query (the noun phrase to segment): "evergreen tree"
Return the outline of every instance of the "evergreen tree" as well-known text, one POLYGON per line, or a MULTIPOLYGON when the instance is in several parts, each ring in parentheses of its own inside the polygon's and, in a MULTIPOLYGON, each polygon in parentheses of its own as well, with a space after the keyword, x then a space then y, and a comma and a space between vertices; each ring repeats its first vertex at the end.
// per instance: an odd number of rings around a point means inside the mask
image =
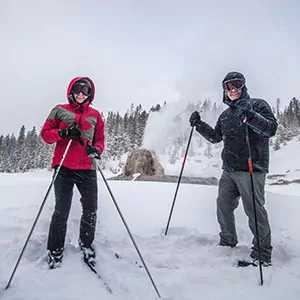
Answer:
POLYGON ((26 151, 26 155, 25 160, 26 162, 23 171, 27 171, 32 169, 36 169, 39 159, 38 139, 38 137, 35 126, 33 127, 31 131, 28 132, 25 139, 26 151))
MULTIPOLYGON (((157 110, 157 112, 161 110, 161 106, 162 105, 158 104, 154 106, 153 105, 150 109, 150 112, 156 112, 157 110)), ((164 107, 166 104, 166 102, 164 102, 164 107)))
POLYGON ((179 153, 180 155, 180 149, 181 149, 183 145, 182 141, 182 137, 181 136, 177 136, 177 137, 173 146, 172 145, 172 150, 170 154, 169 161, 171 164, 175 164, 176 161, 180 158, 179 153))
POLYGON ((23 125, 20 130, 19 135, 17 141, 16 150, 14 154, 15 160, 16 160, 15 169, 14 171, 18 172, 23 171, 23 169, 26 163, 25 161, 26 153, 24 150, 25 150, 25 126, 23 125))
POLYGON ((275 115, 278 120, 280 116, 280 98, 277 98, 276 103, 276 108, 275 115))

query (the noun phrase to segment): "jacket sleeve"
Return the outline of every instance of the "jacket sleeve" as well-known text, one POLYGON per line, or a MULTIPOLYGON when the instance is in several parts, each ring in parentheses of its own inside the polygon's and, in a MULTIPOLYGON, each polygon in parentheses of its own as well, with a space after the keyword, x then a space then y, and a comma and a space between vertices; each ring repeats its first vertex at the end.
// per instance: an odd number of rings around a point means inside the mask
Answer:
POLYGON ((41 136, 44 141, 49 144, 53 144, 53 143, 57 142, 62 139, 59 134, 59 121, 57 117, 57 114, 58 108, 56 105, 51 111, 48 117, 45 122, 41 131, 41 136))
POLYGON ((277 121, 271 109, 271 108, 266 101, 259 99, 259 100, 258 104, 253 106, 254 114, 252 118, 248 120, 247 119, 247 123, 252 130, 256 133, 264 137, 269 138, 275 135, 278 126, 277 121))
POLYGON ((216 125, 214 129, 211 126, 206 123, 202 121, 201 124, 196 126, 196 131, 198 132, 206 139, 210 142, 213 143, 218 143, 222 141, 223 140, 222 133, 221 122, 221 118, 219 117, 216 125))
POLYGON ((93 146, 95 146, 100 152, 100 154, 102 154, 104 150, 104 129, 104 123, 100 114, 100 112, 97 119, 97 122, 95 128, 94 136, 93 141, 93 146))

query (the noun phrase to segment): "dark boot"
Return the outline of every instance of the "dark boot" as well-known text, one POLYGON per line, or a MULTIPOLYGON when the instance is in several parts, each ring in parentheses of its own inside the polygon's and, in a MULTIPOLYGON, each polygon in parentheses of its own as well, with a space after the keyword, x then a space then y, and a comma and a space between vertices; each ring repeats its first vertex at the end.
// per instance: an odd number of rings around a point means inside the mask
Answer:
POLYGON ((55 250, 48 250, 48 261, 49 269, 54 269, 61 266, 63 255, 63 248, 55 250))
POLYGON ((89 264, 93 266, 97 265, 96 264, 96 254, 94 248, 91 246, 85 246, 83 243, 79 242, 80 249, 82 253, 84 261, 89 264))

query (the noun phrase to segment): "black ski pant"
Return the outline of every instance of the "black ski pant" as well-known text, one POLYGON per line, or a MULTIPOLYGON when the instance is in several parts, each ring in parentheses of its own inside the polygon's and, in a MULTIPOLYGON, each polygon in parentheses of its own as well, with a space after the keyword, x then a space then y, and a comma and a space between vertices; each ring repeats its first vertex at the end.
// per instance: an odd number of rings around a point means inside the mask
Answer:
POLYGON ((67 222, 70 211, 74 186, 75 184, 81 196, 80 200, 82 207, 82 212, 80 226, 80 232, 79 241, 85 246, 90 246, 94 239, 97 216, 97 200, 98 195, 97 190, 97 175, 95 170, 72 170, 62 166, 54 183, 55 199, 55 209, 51 221, 49 232, 47 249, 52 251, 55 250, 63 250, 64 246, 67 227, 67 222))

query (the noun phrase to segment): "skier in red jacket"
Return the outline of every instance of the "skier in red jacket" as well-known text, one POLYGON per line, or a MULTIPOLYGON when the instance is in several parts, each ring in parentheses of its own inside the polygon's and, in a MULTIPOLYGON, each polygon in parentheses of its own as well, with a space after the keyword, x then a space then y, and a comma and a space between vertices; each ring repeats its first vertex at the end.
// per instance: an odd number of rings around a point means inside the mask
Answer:
POLYGON ((55 197, 55 209, 51 221, 49 232, 47 248, 48 250, 48 260, 49 268, 56 268, 62 261, 68 217, 70 210, 73 193, 73 187, 76 186, 81 196, 82 213, 80 225, 79 245, 82 251, 84 259, 94 264, 95 252, 92 245, 94 239, 97 214, 97 208, 98 194, 96 166, 92 158, 99 158, 104 149, 104 123, 99 112, 90 106, 95 94, 95 87, 93 81, 87 77, 76 77, 70 82, 67 92, 67 96, 69 104, 59 104, 52 109, 42 129, 41 134, 44 141, 49 144, 56 143, 52 163, 52 167, 56 171, 62 160, 63 155, 71 138, 72 141, 61 167, 54 183, 55 197))

